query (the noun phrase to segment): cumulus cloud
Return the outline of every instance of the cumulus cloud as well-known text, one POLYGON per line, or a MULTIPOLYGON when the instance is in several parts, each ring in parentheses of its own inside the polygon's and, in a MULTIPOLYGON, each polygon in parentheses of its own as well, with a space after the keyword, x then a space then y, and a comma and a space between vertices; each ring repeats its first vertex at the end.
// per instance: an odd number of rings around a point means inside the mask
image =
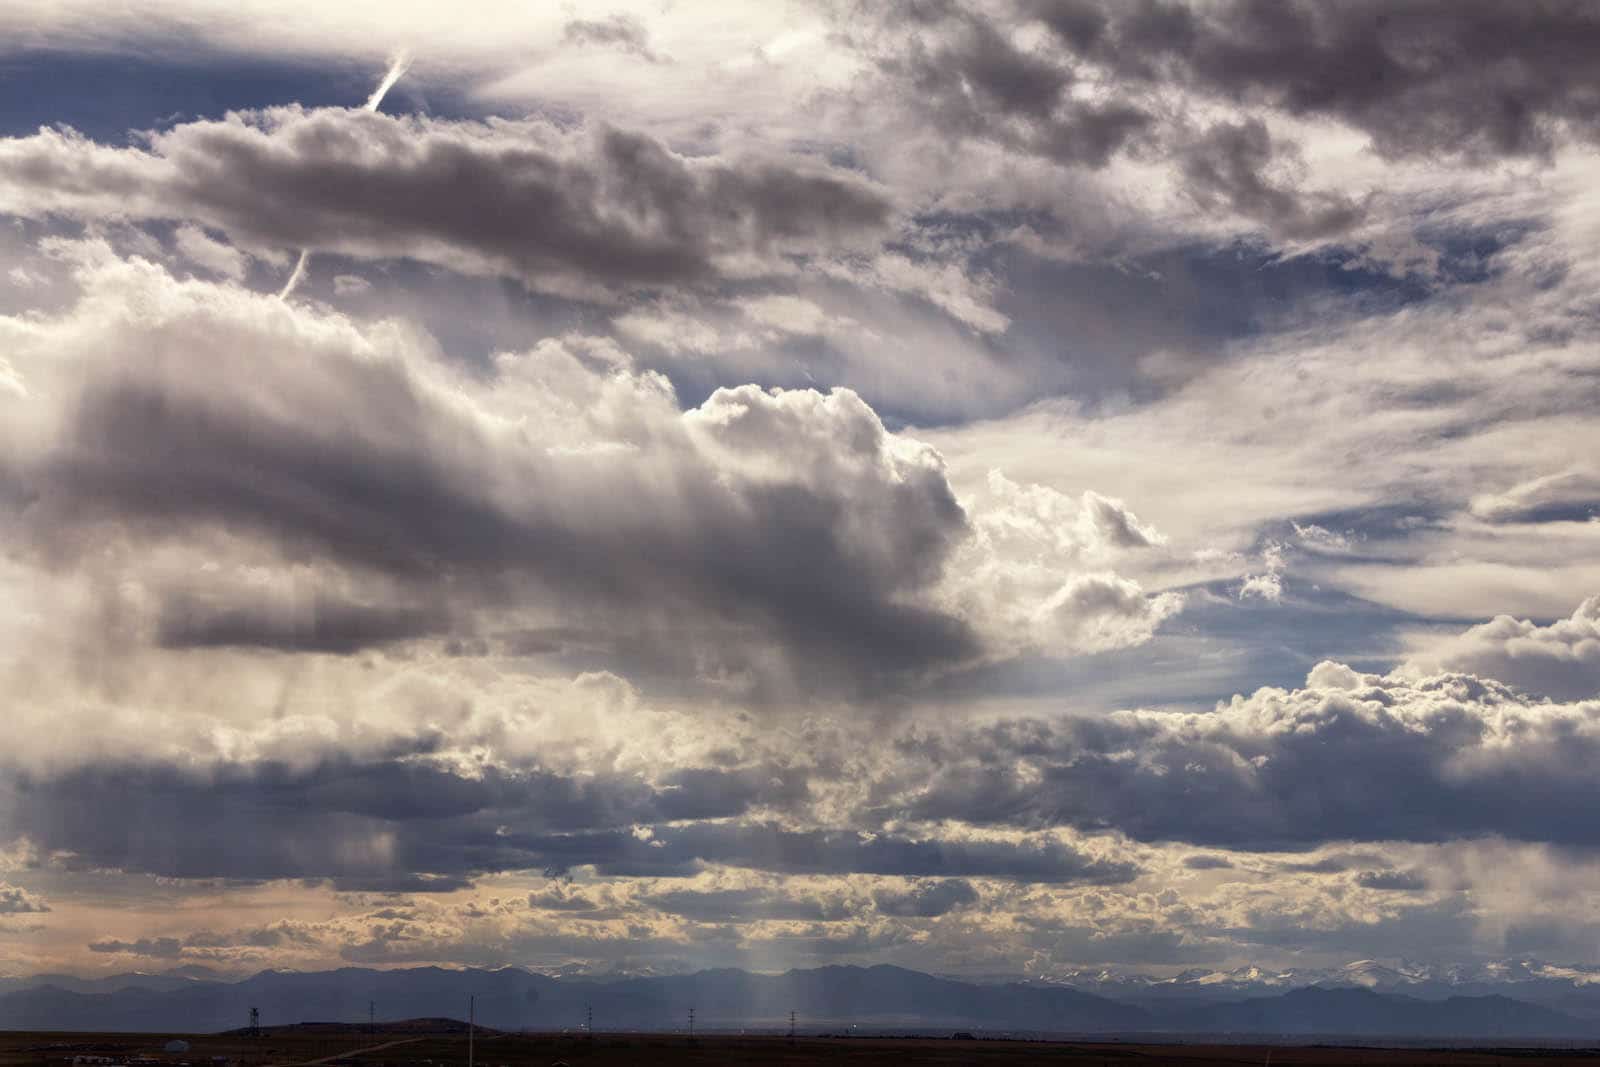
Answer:
POLYGON ((873 895, 874 905, 883 914, 906 918, 935 918, 959 909, 971 907, 981 898, 970 882, 962 879, 946 879, 937 881, 916 883, 904 890, 880 890, 873 895))
POLYGON ((556 621, 644 671, 683 656, 745 693, 873 692, 1034 644, 1068 653, 1138 645, 1182 605, 1175 593, 1149 594, 1111 568, 1120 555, 1159 547, 1162 537, 1119 502, 1088 491, 1073 499, 996 477, 987 496, 963 504, 949 483, 942 457, 911 437, 891 432, 855 393, 724 388, 684 410, 669 383, 606 343, 577 337, 499 356, 490 382, 470 382, 433 357, 427 339, 390 322, 369 331, 338 315, 293 307, 232 287, 176 280, 154 265, 90 244, 62 246, 85 292, 61 317, 14 326, 19 373, 54 399, 25 407, 10 428, 12 477, 32 501, 17 528, 39 563, 57 569, 118 557, 144 592, 123 604, 162 647, 240 647, 339 652, 440 635, 480 639, 479 623, 527 632, 556 621), (153 318, 134 311, 155 303, 167 309, 153 318))
POLYGON ((25 330, 23 372, 41 384, 71 360, 78 368, 60 383, 61 406, 15 421, 17 472, 35 501, 24 523, 40 555, 64 563, 116 531, 179 547, 216 530, 209 577, 146 575, 158 592, 160 641, 182 647, 230 644, 337 649, 440 631, 460 598, 484 609, 503 601, 509 579, 547 603, 567 602, 566 625, 633 630, 635 643, 685 639, 732 671, 757 671, 766 656, 801 689, 885 669, 893 674, 958 663, 981 649, 970 623, 936 609, 927 594, 970 527, 934 451, 888 430, 855 394, 724 389, 685 412, 665 379, 554 343, 500 360, 491 388, 469 391, 400 331, 366 335, 342 318, 297 312, 243 291, 173 281, 151 264, 106 259, 99 253, 82 275, 89 292, 69 317, 25 330), (283 564, 309 555, 316 566, 297 590, 283 564), (171 313, 152 320, 131 312, 150 299, 166 301, 171 313), (835 664, 828 672, 804 671, 804 662, 835 664), (248 394, 229 385, 246 377, 256 384, 248 394))
POLYGON ((1260 572, 1244 575, 1238 590, 1238 598, 1244 600, 1253 597, 1273 603, 1281 601, 1283 589, 1283 573, 1286 567, 1284 545, 1270 542, 1261 553, 1261 564, 1263 568, 1260 572))
POLYGON ((1073 496, 1047 486, 1017 484, 998 471, 990 471, 984 492, 974 495, 972 506, 977 536, 960 551, 948 595, 970 605, 969 612, 988 619, 1018 647, 1053 654, 1102 651, 1139 645, 1149 640, 1159 626, 1182 609, 1185 599, 1180 592, 1147 593, 1139 582, 1115 573, 1114 564, 1165 544, 1164 535, 1139 519, 1123 502, 1089 491, 1073 496))
POLYGON ((851 247, 884 231, 894 211, 885 192, 857 175, 802 158, 689 159, 645 135, 600 126, 568 132, 549 123, 398 118, 363 110, 284 107, 183 124, 147 135, 141 147, 102 146, 70 130, 45 129, 32 136, 0 140, 0 209, 22 217, 63 216, 79 219, 182 219, 217 228, 238 244, 270 251, 302 248, 366 259, 409 257, 472 273, 510 275, 532 286, 602 298, 618 289, 664 287, 781 270, 781 255, 851 247))
POLYGON ((1545 625, 1503 614, 1452 637, 1426 643, 1410 664, 1413 670, 1445 668, 1494 678, 1528 691, 1560 700, 1590 700, 1600 697, 1600 595, 1585 599, 1570 616, 1545 625))
POLYGON ((51 910, 47 903, 36 895, 16 886, 0 881, 0 916, 10 915, 46 913, 51 910))
MULTIPOLYGON (((905 791, 886 808, 919 818, 959 817, 981 823, 1070 826, 1085 830, 1116 829, 1139 840, 1183 842, 1257 850, 1304 847, 1339 840, 1432 842, 1497 835, 1514 840, 1592 847, 1600 843, 1588 822, 1565 813, 1584 811, 1594 800, 1587 765, 1600 749, 1600 710, 1593 703, 1561 705, 1530 701, 1502 684, 1457 673, 1413 679, 1359 675, 1357 684, 1315 685, 1293 690, 1269 688, 1231 700, 1206 713, 1118 712, 1104 718, 1001 722, 986 728, 925 738, 927 764, 907 766, 905 791)), ((1324 684, 1335 672, 1319 669, 1324 684)))

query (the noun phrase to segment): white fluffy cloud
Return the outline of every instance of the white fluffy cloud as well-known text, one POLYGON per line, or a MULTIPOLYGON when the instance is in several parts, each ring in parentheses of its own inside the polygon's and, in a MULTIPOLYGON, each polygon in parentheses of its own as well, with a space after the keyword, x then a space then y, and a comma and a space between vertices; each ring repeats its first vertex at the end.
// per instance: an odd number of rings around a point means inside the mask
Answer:
POLYGON ((1505 614, 1451 637, 1426 640, 1414 655, 1410 666, 1413 670, 1446 668, 1495 678, 1535 694, 1540 694, 1559 700, 1587 700, 1600 698, 1600 595, 1585 599, 1569 617, 1558 619, 1546 626, 1505 614))

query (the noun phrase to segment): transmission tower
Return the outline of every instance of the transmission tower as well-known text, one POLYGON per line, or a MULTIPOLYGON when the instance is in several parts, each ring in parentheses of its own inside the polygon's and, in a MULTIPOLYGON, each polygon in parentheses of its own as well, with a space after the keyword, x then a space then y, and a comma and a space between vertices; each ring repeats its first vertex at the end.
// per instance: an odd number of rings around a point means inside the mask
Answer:
POLYGON ((259 1021, 259 1009, 253 1006, 249 1010, 249 1023, 248 1034, 252 1039, 261 1037, 259 1021))
POLYGON ((796 1012, 792 1009, 789 1014, 789 1023, 788 1040, 791 1045, 795 1042, 796 1034, 796 1012))
POLYGON ((691 1006, 688 1010, 688 1031, 690 1040, 694 1040, 695 1028, 695 1008, 691 1006))
POLYGON ((592 1040, 593 1034, 593 1018, 592 1003, 586 1006, 586 1012, 585 1033, 588 1038, 592 1040))

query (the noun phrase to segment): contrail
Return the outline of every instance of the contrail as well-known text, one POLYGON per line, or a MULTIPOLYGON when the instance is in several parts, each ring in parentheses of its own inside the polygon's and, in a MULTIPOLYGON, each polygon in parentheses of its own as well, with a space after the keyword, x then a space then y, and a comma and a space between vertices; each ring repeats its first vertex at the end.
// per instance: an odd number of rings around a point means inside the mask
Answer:
MULTIPOLYGON (((408 52, 403 50, 394 57, 388 70, 363 105, 363 109, 372 112, 376 112, 385 96, 407 71, 411 63, 411 58, 408 52)), ((292 293, 304 276, 309 258, 309 249, 302 249, 292 272, 283 288, 278 295, 280 299, 285 299, 292 293)))
POLYGON ((302 248, 295 266, 285 285, 278 295, 279 299, 286 299, 292 292, 304 275, 310 251, 302 248))
POLYGON ((409 69, 411 59, 407 51, 401 51, 394 58, 387 72, 364 104, 364 109, 375 112, 388 92, 409 69))

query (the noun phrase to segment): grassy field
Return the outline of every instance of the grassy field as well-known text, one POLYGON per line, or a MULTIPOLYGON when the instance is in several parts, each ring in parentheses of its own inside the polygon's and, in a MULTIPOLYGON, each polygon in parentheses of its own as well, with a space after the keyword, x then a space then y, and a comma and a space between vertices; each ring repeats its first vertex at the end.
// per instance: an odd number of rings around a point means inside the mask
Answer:
MULTIPOLYGON (((568 1067, 653 1064, 780 1065, 824 1064, 873 1065, 937 1064, 964 1065, 1051 1063, 1107 1065, 1187 1064, 1204 1067, 1234 1064, 1309 1065, 1392 1065, 1456 1067, 1523 1064, 1551 1067, 1568 1064, 1600 1065, 1600 1053, 1568 1050, 1451 1050, 1104 1043, 945 1040, 921 1038, 798 1038, 709 1035, 694 1040, 672 1035, 614 1035, 480 1034, 475 1044, 478 1067, 543 1067, 564 1062, 568 1067)), ((105 1056, 124 1061, 142 1059, 148 1067, 214 1067, 224 1062, 235 1067, 321 1063, 329 1067, 454 1067, 467 1062, 467 1039, 460 1033, 431 1033, 380 1025, 375 1035, 348 1026, 269 1031, 257 1040, 237 1034, 199 1035, 0 1033, 0 1067, 70 1067, 74 1056, 105 1056), (177 1035, 191 1043, 186 1053, 163 1053, 163 1044, 177 1035)))

